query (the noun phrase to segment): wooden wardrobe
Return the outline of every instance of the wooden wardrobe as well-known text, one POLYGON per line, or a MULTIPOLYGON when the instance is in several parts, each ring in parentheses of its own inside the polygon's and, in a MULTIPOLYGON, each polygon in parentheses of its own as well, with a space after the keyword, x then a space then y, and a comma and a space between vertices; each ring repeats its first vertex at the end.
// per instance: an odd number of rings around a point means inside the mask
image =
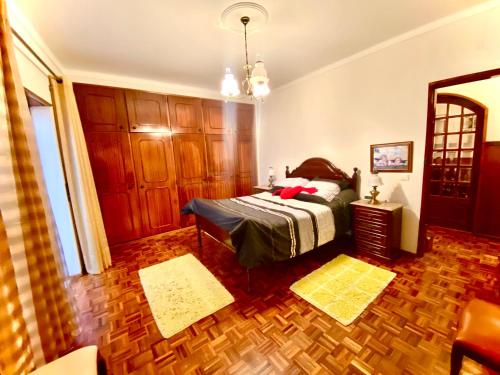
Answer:
POLYGON ((250 194, 256 179, 254 129, 254 105, 146 92, 141 91, 83 84, 73 84, 109 244, 114 244, 152 235, 194 224, 193 218, 180 216, 180 209, 190 200, 197 197, 220 199, 250 194))

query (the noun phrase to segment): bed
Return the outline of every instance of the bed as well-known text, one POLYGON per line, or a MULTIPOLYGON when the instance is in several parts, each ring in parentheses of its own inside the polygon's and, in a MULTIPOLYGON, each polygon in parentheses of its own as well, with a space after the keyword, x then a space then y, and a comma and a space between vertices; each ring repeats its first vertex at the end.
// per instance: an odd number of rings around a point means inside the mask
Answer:
POLYGON ((218 200, 211 200, 198 198, 191 200, 182 210, 182 214, 195 214, 200 256, 202 255, 202 231, 222 242, 234 250, 241 265, 247 269, 248 286, 250 290, 250 270, 259 266, 296 257, 350 233, 351 224, 349 203, 357 199, 357 167, 351 177, 324 158, 312 158, 306 160, 292 172, 287 165, 285 174, 287 179, 292 178, 321 179, 343 181, 344 188, 329 202, 314 202, 295 199, 282 199, 267 191, 249 196, 218 200))

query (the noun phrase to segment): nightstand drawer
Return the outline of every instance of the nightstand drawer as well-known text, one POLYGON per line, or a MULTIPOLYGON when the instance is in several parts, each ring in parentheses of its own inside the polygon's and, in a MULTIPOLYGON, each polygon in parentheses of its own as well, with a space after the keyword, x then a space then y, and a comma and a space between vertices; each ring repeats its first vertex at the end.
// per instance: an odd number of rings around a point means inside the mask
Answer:
POLYGON ((355 207, 354 214, 355 212, 355 218, 358 219, 369 221, 375 221, 378 223, 385 223, 389 214, 390 213, 383 210, 378 210, 361 207, 355 207))
POLYGON ((358 238, 356 238, 356 246, 359 251, 364 252, 385 256, 387 252, 387 250, 386 246, 384 246, 370 242, 370 241, 358 238))
POLYGON ((375 234, 387 235, 388 231, 388 227, 387 224, 383 223, 375 223, 372 221, 370 221, 359 218, 354 222, 354 229, 357 230, 362 230, 370 232, 377 233, 375 234))
POLYGON ((386 247, 388 242, 388 237, 385 235, 378 234, 370 231, 360 229, 355 227, 355 233, 356 239, 358 239, 370 243, 377 244, 375 245, 386 247))

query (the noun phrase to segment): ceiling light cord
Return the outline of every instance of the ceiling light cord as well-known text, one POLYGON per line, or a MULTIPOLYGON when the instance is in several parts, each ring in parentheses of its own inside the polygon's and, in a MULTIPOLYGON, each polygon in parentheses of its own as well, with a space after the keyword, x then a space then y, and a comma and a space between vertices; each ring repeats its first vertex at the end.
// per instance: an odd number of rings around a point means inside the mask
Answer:
POLYGON ((248 55, 247 36, 247 24, 249 20, 247 21, 242 21, 242 22, 244 25, 244 33, 245 47, 245 51, 246 65, 247 77, 251 76, 250 75, 250 72, 248 59, 248 55))

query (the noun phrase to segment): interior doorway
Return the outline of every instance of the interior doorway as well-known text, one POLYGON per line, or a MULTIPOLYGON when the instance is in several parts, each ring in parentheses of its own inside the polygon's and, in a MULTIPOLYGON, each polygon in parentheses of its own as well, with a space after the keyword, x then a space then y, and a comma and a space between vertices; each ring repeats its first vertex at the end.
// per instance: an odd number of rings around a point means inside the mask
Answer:
POLYGON ((500 211, 500 199, 492 199, 491 190, 500 190, 500 162, 497 144, 500 143, 500 104, 497 99, 500 94, 500 69, 486 71, 437 81, 429 84, 427 127, 419 234, 417 254, 422 255, 428 244, 426 234, 428 225, 436 225, 468 231, 481 235, 496 236, 490 229, 500 227, 497 222, 500 211), (487 220, 495 220, 494 225, 487 220))
POLYGON ((49 196, 49 200, 54 217, 56 227, 61 245, 66 268, 69 275, 81 274, 82 270, 77 240, 74 227, 70 204, 66 190, 66 184, 61 157, 59 151, 59 144, 54 120, 50 104, 44 101, 31 92, 27 92, 28 101, 35 132, 35 136, 41 162, 44 181, 49 196))

